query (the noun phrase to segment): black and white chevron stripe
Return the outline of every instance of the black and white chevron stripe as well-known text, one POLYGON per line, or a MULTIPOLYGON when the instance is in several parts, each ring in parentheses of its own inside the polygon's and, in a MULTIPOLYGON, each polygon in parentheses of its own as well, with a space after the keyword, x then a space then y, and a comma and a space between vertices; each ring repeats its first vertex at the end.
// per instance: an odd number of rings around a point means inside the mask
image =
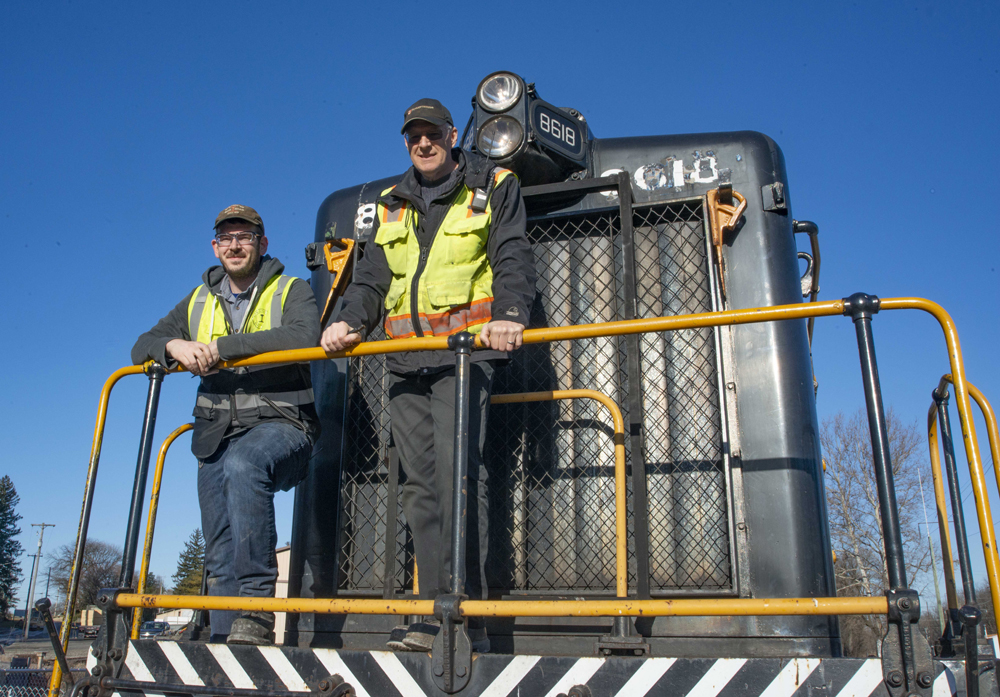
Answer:
MULTIPOLYGON (((462 695, 485 697, 554 697, 581 683, 587 685, 595 697, 813 697, 852 697, 889 696, 882 681, 882 669, 879 659, 711 659, 607 657, 550 657, 489 654, 475 657, 472 680, 462 695)), ((320 680, 336 673, 353 685, 359 697, 436 697, 440 694, 431 677, 429 655, 417 653, 213 645, 194 643, 140 641, 130 643, 122 678, 179 685, 205 685, 272 690, 311 691, 320 680)), ((964 670, 961 662, 939 662, 932 697, 964 695, 964 670)), ((88 669, 96 663, 92 654, 88 660, 88 669)), ((163 697, 150 690, 147 697, 163 697)))

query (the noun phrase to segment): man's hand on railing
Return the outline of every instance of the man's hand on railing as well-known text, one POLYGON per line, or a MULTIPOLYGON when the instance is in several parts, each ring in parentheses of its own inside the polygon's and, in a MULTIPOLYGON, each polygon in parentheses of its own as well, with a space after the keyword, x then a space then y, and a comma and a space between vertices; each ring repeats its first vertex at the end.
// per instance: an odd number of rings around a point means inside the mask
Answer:
POLYGON ((480 333, 480 337, 484 345, 494 350, 509 351, 521 348, 524 326, 518 323, 509 321, 493 321, 486 324, 480 333))
POLYGON ((180 339, 174 339, 166 344, 166 353, 179 362, 193 375, 204 376, 219 372, 214 367, 219 361, 219 354, 216 341, 206 344, 195 341, 187 341, 180 339))
POLYGON ((328 326, 321 336, 320 345, 326 352, 334 352, 343 350, 360 342, 362 336, 356 331, 352 332, 350 326, 345 322, 336 322, 328 326))

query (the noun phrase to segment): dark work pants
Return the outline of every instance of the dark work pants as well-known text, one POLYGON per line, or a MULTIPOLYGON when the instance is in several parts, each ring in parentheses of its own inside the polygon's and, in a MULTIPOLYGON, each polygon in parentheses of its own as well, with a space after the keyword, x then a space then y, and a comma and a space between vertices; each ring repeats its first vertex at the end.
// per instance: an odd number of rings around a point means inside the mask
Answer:
MULTIPOLYGON (((391 426, 393 438, 406 479, 402 493, 402 505, 413 539, 418 568, 419 598, 428 599, 450 592, 452 504, 454 461, 455 369, 451 369, 429 375, 405 376, 391 373, 389 383, 391 426)), ((466 593, 473 599, 486 599, 485 563, 488 541, 488 514, 487 475, 482 456, 491 385, 494 369, 492 362, 485 361, 470 364, 470 430, 469 437, 466 593)))

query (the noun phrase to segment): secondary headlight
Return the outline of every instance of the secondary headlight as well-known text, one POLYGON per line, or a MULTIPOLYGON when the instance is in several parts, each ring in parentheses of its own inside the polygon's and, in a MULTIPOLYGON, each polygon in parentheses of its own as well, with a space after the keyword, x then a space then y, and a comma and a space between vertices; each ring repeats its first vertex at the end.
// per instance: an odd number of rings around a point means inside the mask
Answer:
POLYGON ((523 140, 524 135, 522 126, 513 117, 502 115, 492 118, 483 125, 479 132, 477 139, 477 145, 480 152, 484 155, 491 158, 501 158, 511 154, 518 148, 523 140))
POLYGON ((522 90, 522 82, 516 75, 501 72, 488 77, 481 83, 477 93, 477 102, 483 108, 493 113, 505 111, 517 103, 521 96, 522 90))

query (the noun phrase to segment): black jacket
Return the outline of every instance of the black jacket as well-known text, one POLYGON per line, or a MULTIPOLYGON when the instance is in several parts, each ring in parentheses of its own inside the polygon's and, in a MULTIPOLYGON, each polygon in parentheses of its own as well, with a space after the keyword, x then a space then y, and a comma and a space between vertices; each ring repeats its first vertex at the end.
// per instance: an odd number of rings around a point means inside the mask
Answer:
MULTIPOLYGON (((535 273, 533 253, 525 234, 526 212, 516 177, 508 176, 493 191, 490 203, 492 214, 487 243, 487 257, 493 273, 493 299, 491 310, 493 320, 514 321, 526 326, 535 290, 535 273)), ((471 189, 486 187, 497 165, 482 156, 456 149, 452 151, 459 164, 459 174, 453 188, 434 199, 426 211, 414 169, 410 168, 396 187, 378 201, 392 204, 394 199, 404 199, 419 212, 416 235, 421 248, 429 249, 461 183, 471 189)), ((354 272, 352 282, 344 294, 343 307, 336 321, 345 321, 352 327, 363 326, 369 333, 383 320, 384 301, 392 276, 382 247, 368 242, 354 272)), ((433 371, 454 364, 454 355, 449 351, 387 354, 387 367, 394 372, 406 374, 433 371)), ((487 350, 473 352, 472 361, 506 358, 507 352, 487 350)), ((369 240, 374 240, 379 224, 377 217, 369 240)))
MULTIPOLYGON (((281 319, 281 326, 271 330, 244 334, 231 334, 218 338, 217 345, 221 360, 234 360, 266 352, 317 346, 320 331, 315 296, 306 282, 296 278, 289 287, 281 319)), ((299 407, 262 408, 250 424, 245 418, 234 424, 233 412, 196 406, 192 453, 203 461, 214 453, 224 438, 244 431, 260 422, 277 420, 290 422, 303 429, 314 442, 319 430, 319 422, 312 404, 299 407)), ((309 365, 291 364, 272 368, 241 368, 225 370, 202 378, 199 388, 199 394, 262 394, 299 391, 312 388, 309 365)), ((173 339, 191 340, 187 312, 194 289, 150 330, 139 337, 130 353, 134 365, 152 359, 168 368, 175 368, 179 363, 166 354, 166 344, 173 339)), ((262 289, 271 278, 282 273, 285 267, 276 259, 264 255, 255 284, 262 289)), ((227 275, 221 266, 212 266, 203 275, 203 281, 214 295, 219 296, 221 284, 227 275)), ((228 324, 232 327, 228 303, 223 300, 221 304, 228 324)), ((247 309, 248 316, 256 304, 247 309)))

